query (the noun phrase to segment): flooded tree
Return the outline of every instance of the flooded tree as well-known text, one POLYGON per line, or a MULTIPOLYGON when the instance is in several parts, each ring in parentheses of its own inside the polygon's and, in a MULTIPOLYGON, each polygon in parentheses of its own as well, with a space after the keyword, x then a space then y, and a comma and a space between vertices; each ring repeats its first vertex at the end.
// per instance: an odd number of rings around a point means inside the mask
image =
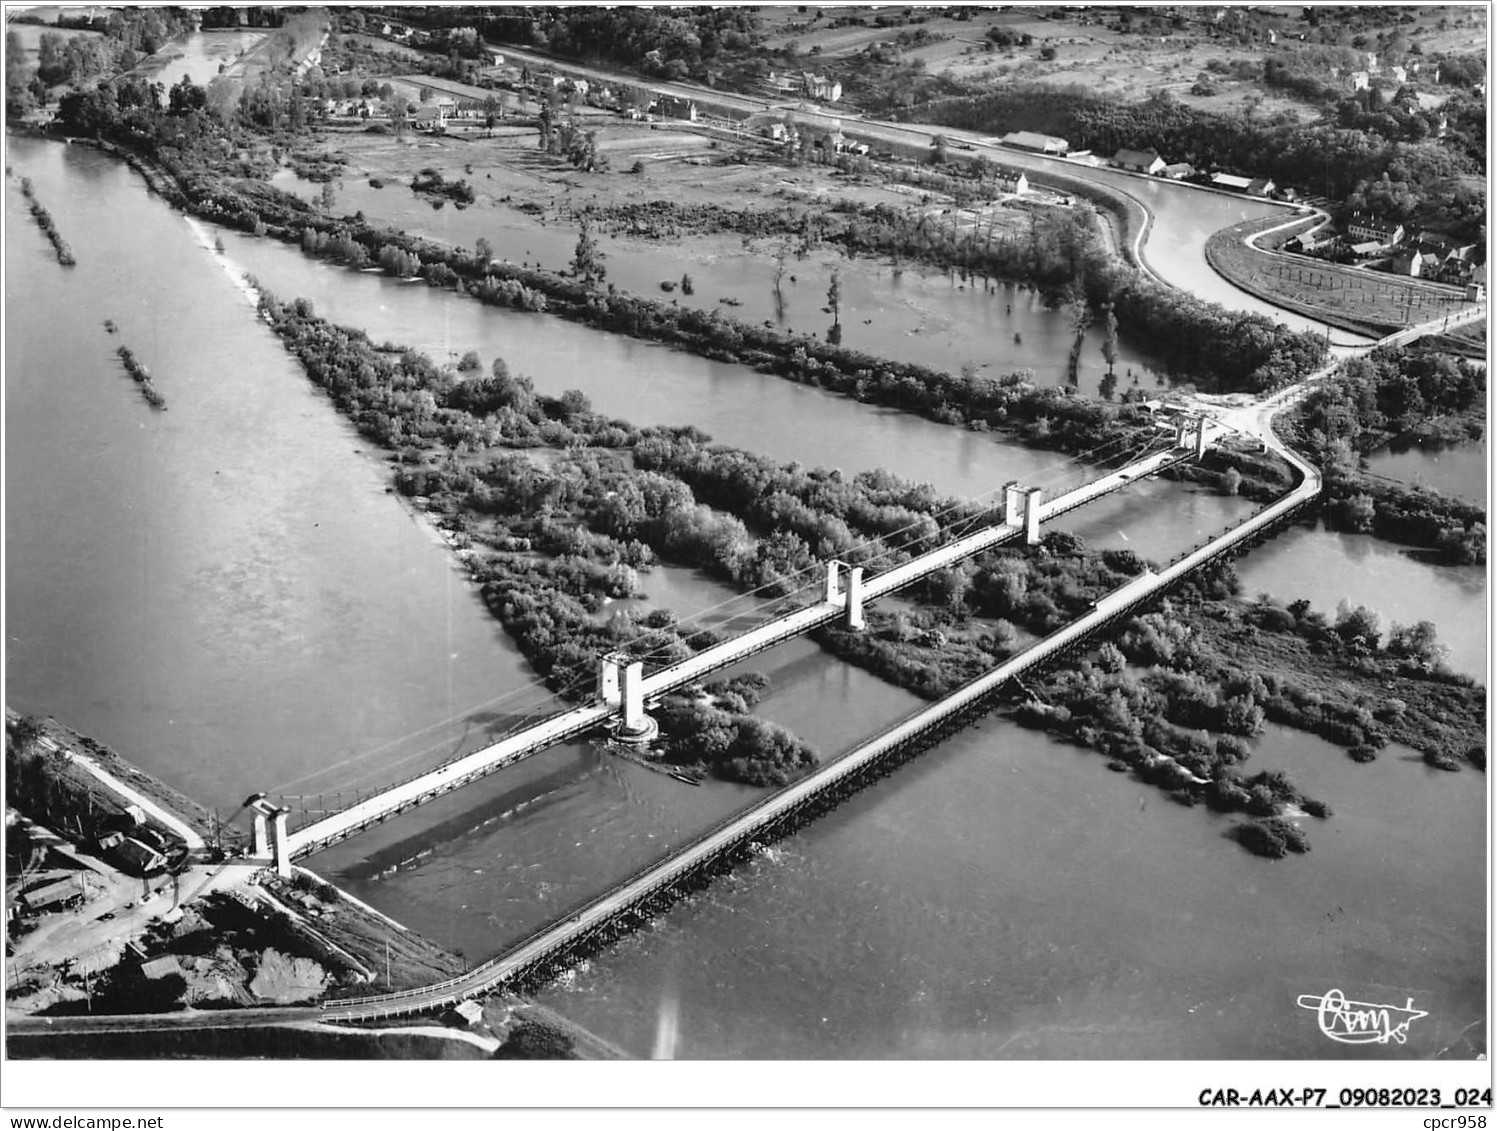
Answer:
POLYGON ((606 277, 605 258, 592 231, 591 224, 584 220, 574 252, 572 263, 572 273, 590 289, 598 287, 606 277))
POLYGON ((1118 324, 1113 305, 1110 303, 1105 306, 1105 336, 1102 348, 1102 354, 1108 365, 1108 378, 1113 377, 1115 364, 1118 358, 1118 324))
POLYGON ((833 323, 828 332, 828 340, 833 346, 841 343, 842 334, 840 322, 840 299, 841 295, 840 272, 833 270, 827 294, 828 300, 828 307, 833 317, 833 323))

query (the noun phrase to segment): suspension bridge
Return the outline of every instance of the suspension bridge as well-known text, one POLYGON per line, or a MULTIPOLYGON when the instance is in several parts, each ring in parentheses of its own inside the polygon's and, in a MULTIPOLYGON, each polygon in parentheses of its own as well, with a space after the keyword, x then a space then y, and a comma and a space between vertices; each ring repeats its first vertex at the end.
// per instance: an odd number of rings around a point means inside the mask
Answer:
POLYGON ((1043 488, 1010 483, 1004 486, 1002 519, 876 575, 865 576, 865 566, 833 561, 824 564, 821 599, 807 606, 784 613, 686 659, 645 675, 643 661, 620 654, 600 657, 594 701, 546 717, 468 753, 421 772, 296 829, 289 828, 291 810, 260 795, 249 802, 254 818, 253 856, 272 861, 278 872, 289 875, 293 860, 321 851, 362 831, 574 737, 609 726, 622 739, 646 740, 655 729, 646 709, 649 702, 744 659, 836 620, 853 629, 863 628, 865 604, 913 584, 936 571, 1022 536, 1029 544, 1039 541, 1041 524, 1188 459, 1200 458, 1221 428, 1203 417, 1180 418, 1174 423, 1173 444, 1045 501, 1043 488))

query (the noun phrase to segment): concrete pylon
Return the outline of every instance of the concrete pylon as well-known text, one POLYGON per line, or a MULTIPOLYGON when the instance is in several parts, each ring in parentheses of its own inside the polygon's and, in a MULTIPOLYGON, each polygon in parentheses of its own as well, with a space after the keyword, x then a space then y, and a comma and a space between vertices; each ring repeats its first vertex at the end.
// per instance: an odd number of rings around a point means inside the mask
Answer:
POLYGON ((253 810, 253 827, 252 856, 256 858, 269 858, 271 854, 268 819, 266 812, 257 806, 253 810))
POLYGON ((824 601, 830 604, 839 604, 841 596, 839 582, 839 574, 842 563, 836 560, 826 562, 824 601))
POLYGON ((1032 545, 1037 543, 1040 539, 1040 513, 1043 491, 1039 488, 1031 488, 1024 495, 1024 525, 1027 543, 1032 545))
POLYGON ((275 870, 280 877, 290 879, 292 870, 289 839, 288 820, 290 810, 286 808, 277 808, 272 812, 271 849, 275 870))
POLYGON ((1016 481, 1011 481, 1004 485, 1005 514, 1004 523, 1009 526, 1018 527, 1022 525, 1022 517, 1023 497, 1021 485, 1016 481))
POLYGON ((853 630, 861 630, 865 625, 863 608, 862 567, 852 567, 849 571, 844 619, 844 627, 853 630))
POLYGON ((1189 418, 1184 415, 1176 416, 1175 443, 1175 447, 1184 447, 1188 446, 1188 439, 1189 418))
POLYGON ((620 673, 620 692, 622 704, 622 729, 627 732, 638 732, 644 730, 647 725, 643 701, 642 674, 642 662, 636 661, 623 666, 620 673))
POLYGON ((616 654, 608 654, 599 658, 597 677, 597 697, 604 705, 615 706, 621 703, 620 680, 620 657, 616 654))
POLYGON ((1204 416, 1197 417, 1194 439, 1195 451, 1195 458, 1199 460, 1204 456, 1208 445, 1207 432, 1207 422, 1204 416))

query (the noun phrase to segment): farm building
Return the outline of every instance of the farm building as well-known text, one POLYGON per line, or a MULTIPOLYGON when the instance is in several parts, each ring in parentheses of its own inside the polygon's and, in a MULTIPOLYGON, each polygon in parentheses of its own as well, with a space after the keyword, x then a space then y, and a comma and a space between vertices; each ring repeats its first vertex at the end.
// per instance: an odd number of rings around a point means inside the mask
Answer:
POLYGON ((1274 192, 1275 186, 1272 180, 1265 178, 1252 178, 1222 173, 1212 175, 1211 182, 1214 187, 1255 196, 1269 196, 1274 192))
POLYGON ((23 894, 21 898, 29 911, 37 911, 57 905, 65 904, 83 894, 82 887, 77 877, 70 875, 41 886, 23 894))
POLYGON ((1237 192, 1246 192, 1252 182, 1251 178, 1222 173, 1212 175, 1211 184, 1215 187, 1237 192))
POLYGON ((1065 155, 1069 149, 1069 142, 1063 138, 1026 131, 1016 131, 1005 135, 1000 139, 1003 144, 1036 152, 1058 155, 1065 155))
POLYGON ((1189 178, 1195 175, 1195 168, 1191 165, 1184 162, 1166 165, 1160 173, 1168 179, 1181 180, 1189 178))
POLYGON ((123 869, 138 875, 148 875, 163 868, 166 862, 164 854, 134 838, 125 837, 111 849, 113 856, 123 869))
POLYGON ((1146 150, 1121 149, 1116 152, 1111 160, 1111 164, 1115 167, 1130 171, 1153 175, 1166 169, 1166 163, 1156 150, 1151 148, 1146 150))

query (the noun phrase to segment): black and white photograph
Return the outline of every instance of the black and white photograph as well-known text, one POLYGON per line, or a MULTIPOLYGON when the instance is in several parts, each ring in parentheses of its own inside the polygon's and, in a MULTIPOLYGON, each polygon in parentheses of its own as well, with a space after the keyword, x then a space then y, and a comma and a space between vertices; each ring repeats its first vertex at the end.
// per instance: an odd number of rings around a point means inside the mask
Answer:
POLYGON ((226 1107, 593 1106, 580 1081, 625 1080, 617 1106, 1401 1109, 1399 1125, 1478 1130, 1491 1112, 1488 719, 1488 4, 4 5, 4 1110, 80 1116, 226 1107), (276 1072, 359 1082, 281 1093, 276 1072))

